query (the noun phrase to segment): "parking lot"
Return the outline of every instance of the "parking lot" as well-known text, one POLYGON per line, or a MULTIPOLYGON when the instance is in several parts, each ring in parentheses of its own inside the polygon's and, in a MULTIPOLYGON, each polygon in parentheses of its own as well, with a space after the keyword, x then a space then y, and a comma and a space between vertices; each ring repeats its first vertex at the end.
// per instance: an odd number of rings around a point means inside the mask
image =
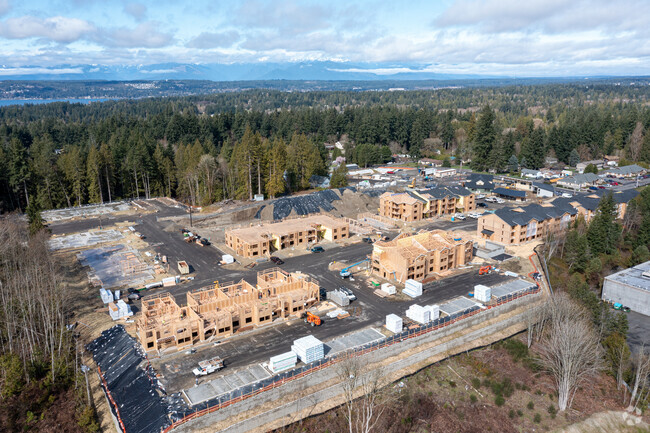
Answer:
MULTIPOLYGON (((358 278, 342 280, 338 271, 330 270, 330 263, 335 262, 350 264, 358 262, 369 257, 372 251, 372 244, 357 242, 344 246, 326 245, 323 254, 304 253, 285 258, 285 263, 280 267, 289 272, 303 272, 315 278, 325 290, 332 290, 342 285, 353 290, 357 298, 347 309, 351 316, 340 320, 323 317, 325 323, 318 327, 312 327, 300 320, 282 321, 229 338, 217 345, 210 343, 197 348, 195 353, 176 352, 152 359, 153 366, 164 375, 162 379, 169 391, 173 392, 194 385, 194 378, 191 371, 199 361, 219 355, 227 360, 229 371, 250 365, 265 362, 271 357, 288 351, 293 340, 310 335, 327 342, 364 329, 383 325, 386 315, 393 313, 403 316, 410 305, 417 303, 423 305, 435 304, 467 294, 478 283, 489 285, 497 284, 510 278, 495 274, 478 277, 473 270, 425 286, 422 296, 414 300, 400 301, 375 295, 365 280, 358 278)), ((156 254, 166 255, 174 273, 176 261, 185 259, 190 265, 194 279, 172 287, 154 289, 144 293, 151 294, 170 292, 182 306, 187 302, 185 292, 219 282, 246 280, 255 284, 257 272, 277 266, 270 261, 259 263, 251 270, 239 265, 218 265, 223 253, 212 245, 203 247, 196 244, 184 242, 178 223, 172 223, 166 217, 187 215, 184 209, 153 202, 156 212, 124 216, 103 215, 101 223, 106 226, 115 222, 130 221, 156 254)), ((54 233, 69 233, 99 228, 100 218, 92 217, 74 221, 53 223, 51 227, 54 233)), ((475 230, 477 222, 471 218, 456 222, 446 218, 428 222, 421 228, 451 230, 475 230)), ((391 238, 397 235, 397 231, 383 233, 391 238)), ((139 311, 139 301, 133 304, 134 313, 139 311)))

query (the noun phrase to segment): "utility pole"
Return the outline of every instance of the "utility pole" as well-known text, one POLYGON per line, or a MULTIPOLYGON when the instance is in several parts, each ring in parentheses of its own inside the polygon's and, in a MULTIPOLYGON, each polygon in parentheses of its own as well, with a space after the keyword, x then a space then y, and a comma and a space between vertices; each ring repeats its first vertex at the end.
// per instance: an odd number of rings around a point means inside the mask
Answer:
POLYGON ((190 204, 189 209, 189 215, 190 223, 190 227, 192 227, 192 207, 190 204))

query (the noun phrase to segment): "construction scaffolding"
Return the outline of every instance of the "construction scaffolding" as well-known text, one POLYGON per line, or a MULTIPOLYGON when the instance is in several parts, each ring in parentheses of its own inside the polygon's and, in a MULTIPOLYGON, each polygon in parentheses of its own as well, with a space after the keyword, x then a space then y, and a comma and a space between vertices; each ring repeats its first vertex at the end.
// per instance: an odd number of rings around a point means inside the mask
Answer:
POLYGON ((317 281, 306 275, 299 273, 288 273, 278 268, 272 268, 258 273, 256 287, 244 280, 235 283, 217 284, 192 291, 187 293, 187 307, 180 307, 172 296, 167 293, 146 297, 142 300, 142 311, 136 320, 137 334, 145 351, 159 351, 171 347, 182 348, 217 338, 228 337, 235 333, 270 323, 276 318, 300 317, 304 311, 317 303, 319 298, 319 285, 317 281))

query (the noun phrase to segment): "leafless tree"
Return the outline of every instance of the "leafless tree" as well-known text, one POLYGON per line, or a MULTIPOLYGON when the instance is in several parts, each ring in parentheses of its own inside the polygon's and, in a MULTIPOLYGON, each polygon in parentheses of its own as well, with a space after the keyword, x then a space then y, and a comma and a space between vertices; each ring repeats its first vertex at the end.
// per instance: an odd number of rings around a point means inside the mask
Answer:
POLYGON ((642 345, 635 353, 632 359, 632 362, 634 366, 634 380, 631 391, 630 401, 627 410, 632 411, 637 407, 643 396, 647 393, 648 385, 648 376, 650 373, 650 355, 645 353, 645 349, 642 345))
POLYGON ((627 153, 629 158, 633 161, 638 161, 639 155, 640 155, 643 142, 643 126, 642 122, 637 122, 635 128, 630 136, 629 140, 627 153))
POLYGON ((338 364, 338 373, 343 389, 345 401, 345 416, 348 423, 349 433, 370 433, 376 426, 386 406, 385 395, 381 388, 381 381, 382 373, 381 368, 363 372, 363 367, 358 357, 351 356, 338 364))
POLYGON ((3 353, 12 353, 18 355, 23 361, 25 373, 25 380, 29 382, 28 366, 38 359, 47 359, 50 364, 52 379, 55 383, 62 368, 66 368, 67 361, 66 357, 70 355, 65 326, 67 303, 66 291, 62 283, 58 270, 58 265, 48 249, 47 234, 43 232, 29 238, 24 222, 10 217, 0 220, 0 348, 3 353))
POLYGON ((548 321, 549 315, 548 303, 544 303, 533 307, 528 310, 525 316, 527 325, 527 346, 530 348, 535 340, 539 341, 542 335, 545 326, 548 321))
POLYGON ((602 350, 595 330, 586 310, 564 294, 559 294, 554 296, 548 304, 549 311, 548 328, 540 345, 539 356, 541 363, 552 375, 556 384, 558 395, 558 406, 561 412, 570 407, 577 388, 602 369, 602 350))

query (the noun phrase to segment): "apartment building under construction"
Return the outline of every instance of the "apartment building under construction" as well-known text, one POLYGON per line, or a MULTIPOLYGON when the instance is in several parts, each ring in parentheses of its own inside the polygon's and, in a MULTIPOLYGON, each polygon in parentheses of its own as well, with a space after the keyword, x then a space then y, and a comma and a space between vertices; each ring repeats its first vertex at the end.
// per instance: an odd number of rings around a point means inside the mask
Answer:
POLYGON ((270 254, 275 251, 296 246, 306 246, 322 239, 333 241, 339 241, 350 237, 349 223, 342 219, 336 218, 323 214, 316 214, 301 218, 295 218, 273 223, 265 223, 254 226, 232 229, 225 232, 226 245, 235 251, 238 256, 249 258, 255 258, 270 254))
POLYGON ((410 279, 426 282, 439 278, 446 272, 470 262, 473 257, 473 242, 469 239, 463 239, 451 233, 441 230, 434 230, 411 235, 403 233, 391 241, 379 241, 374 243, 372 257, 372 269, 373 273, 385 279, 403 283, 410 279))
POLYGON ((179 349, 208 341, 215 338, 228 337, 239 331, 267 324, 278 318, 298 317, 319 301, 319 285, 317 281, 306 275, 299 273, 288 273, 276 267, 258 273, 255 287, 243 279, 239 282, 211 286, 187 292, 187 305, 183 307, 179 306, 171 294, 165 293, 145 297, 142 301, 142 310, 136 319, 137 336, 146 352, 175 348, 179 349))
POLYGON ((410 190, 400 193, 394 193, 386 192, 380 196, 380 202, 379 215, 408 222, 449 215, 459 212, 466 212, 473 211, 476 207, 474 193, 463 187, 455 186, 442 186, 422 191, 410 190))

